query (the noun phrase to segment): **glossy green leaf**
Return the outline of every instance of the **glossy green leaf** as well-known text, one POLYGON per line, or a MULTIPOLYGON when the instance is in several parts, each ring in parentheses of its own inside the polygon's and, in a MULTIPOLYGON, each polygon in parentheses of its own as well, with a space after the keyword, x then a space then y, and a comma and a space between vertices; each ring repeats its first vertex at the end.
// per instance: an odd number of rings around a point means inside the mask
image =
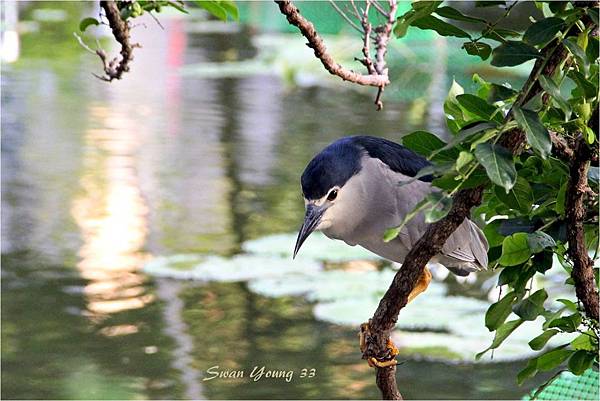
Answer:
MULTIPOLYGON (((435 151, 439 150, 445 147, 446 143, 430 132, 424 131, 416 131, 407 135, 402 138, 402 144, 417 153, 425 157, 433 156, 435 151)), ((453 163, 458 155, 458 152, 455 148, 451 150, 445 151, 435 153, 437 162, 451 162, 453 163)))
POLYGON ((513 162, 512 155, 507 149, 501 146, 488 143, 478 144, 475 150, 475 155, 477 159, 485 169, 488 176, 492 182, 503 187, 508 191, 514 186, 517 176, 516 170, 513 162))
POLYGON ((460 105, 467 111, 478 117, 482 118, 486 120, 494 120, 499 123, 502 122, 502 117, 501 113, 497 112, 497 108, 489 104, 483 99, 477 96, 470 94, 464 94, 456 96, 456 98, 460 105))
POLYGON ((538 371, 537 366, 537 358, 533 358, 528 361, 528 362, 527 366, 517 374, 517 381, 518 385, 522 385, 524 381, 535 376, 538 371))
POLYGON ((543 75, 539 77, 539 81, 542 87, 553 99, 559 106, 564 113, 567 119, 570 117, 571 107, 561 94, 559 87, 551 79, 543 75))
POLYGON ((487 60, 491 54, 492 50, 491 46, 486 43, 480 42, 465 42, 462 47, 464 48, 469 55, 478 56, 483 60, 487 60))
POLYGON ((581 334, 571 342, 571 346, 576 350, 594 351, 597 349, 593 341, 594 336, 592 332, 587 332, 581 334))
POLYGON ((469 167, 470 163, 474 160, 474 156, 469 152, 465 151, 461 151, 456 161, 456 170, 462 173, 466 172, 467 167, 469 167))
POLYGON ((497 231, 500 225, 501 221, 499 220, 495 220, 487 224, 486 224, 483 230, 490 247, 494 247, 502 244, 503 240, 504 240, 504 236, 497 231))
POLYGON ((518 316, 524 320, 529 321, 535 320, 541 313, 545 310, 543 305, 548 296, 547 292, 543 288, 537 291, 513 306, 513 312, 518 316))
POLYGON ((573 80, 582 91, 584 95, 587 99, 591 99, 597 97, 598 93, 596 88, 593 83, 586 79, 584 75, 577 71, 573 70, 568 73, 569 78, 573 80))
POLYGON ((553 39, 559 31, 565 27, 565 23, 563 19, 556 17, 550 17, 538 21, 530 26, 526 31, 523 37, 524 41, 532 45, 537 45, 546 43, 553 39))
POLYGON ((523 323, 523 320, 519 319, 507 322, 503 324, 497 329, 491 346, 476 355, 477 360, 481 358, 487 351, 498 348, 506 338, 523 323))
POLYGON ((493 50, 493 56, 491 64, 498 67, 509 66, 515 66, 521 64, 526 61, 539 57, 539 53, 536 48, 523 42, 517 41, 507 41, 493 50))
POLYGON ((215 17, 223 21, 227 21, 227 11, 220 5, 220 1, 216 0, 195 0, 194 3, 208 12, 215 17))
POLYGON ((589 63, 586 56, 585 51, 575 42, 569 38, 564 40, 563 39, 563 43, 568 50, 574 55, 578 62, 583 68, 587 75, 587 72, 589 67, 589 63))
POLYGON ((506 205, 512 209, 526 213, 530 211, 534 202, 534 197, 532 189, 529 183, 525 178, 518 176, 514 186, 508 193, 501 187, 495 186, 495 195, 506 205))
POLYGON ((491 331, 495 330, 503 324, 512 311, 512 307, 513 303, 517 298, 517 294, 513 291, 505 295, 502 299, 495 303, 490 306, 486 313, 485 318, 485 324, 487 328, 491 331))
POLYGON ((444 36, 451 36, 461 38, 470 38, 469 34, 463 30, 436 17, 432 15, 427 16, 422 18, 417 19, 411 23, 411 25, 425 30, 432 30, 436 31, 439 35, 444 36))
POLYGON ((80 21, 79 28, 80 31, 83 32, 90 26, 94 25, 98 25, 100 24, 98 20, 94 18, 88 17, 89 18, 85 18, 80 21))
POLYGON ((567 332, 575 332, 581 323, 581 315, 578 313, 573 313, 575 314, 554 319, 548 324, 548 328, 555 328, 555 327, 567 332))
POLYGON ((568 364, 569 369, 572 373, 576 375, 580 375, 584 373, 588 368, 590 368, 595 358, 595 353, 587 352, 589 351, 579 350, 574 353, 570 358, 568 364))
POLYGON ((536 231, 536 232, 528 234, 527 239, 528 245, 533 253, 538 253, 543 251, 544 249, 549 248, 556 246, 556 242, 551 236, 544 232, 540 231, 536 231))
POLYGON ((572 350, 560 348, 555 350, 548 352, 538 357, 537 362, 537 369, 541 371, 548 371, 553 369, 557 367, 563 363, 573 352, 572 350))
POLYGON ((550 329, 545 331, 540 335, 529 341, 529 346, 530 344, 531 349, 538 351, 544 348, 548 341, 554 336, 559 333, 560 333, 560 331, 555 329, 550 329))
POLYGON ((552 144, 548 130, 544 126, 541 122, 537 113, 533 111, 519 108, 518 106, 514 106, 513 109, 514 117, 521 128, 525 131, 528 142, 533 149, 537 150, 544 159, 550 154, 552 148, 552 144))
POLYGON ((527 240, 528 236, 527 233, 515 233, 505 238, 502 245, 502 254, 498 262, 504 266, 514 266, 522 263, 528 260, 531 256, 531 252, 527 240))
POLYGON ((397 18, 396 24, 394 28, 394 33, 396 37, 400 38, 406 35, 408 28, 415 20, 426 17, 436 10, 436 9, 443 1, 420 1, 411 3, 412 9, 408 11, 404 14, 397 18))
POLYGON ((470 22, 479 22, 486 23, 487 21, 481 18, 474 17, 465 15, 456 9, 452 7, 448 6, 438 7, 435 12, 437 14, 442 17, 459 21, 470 22))

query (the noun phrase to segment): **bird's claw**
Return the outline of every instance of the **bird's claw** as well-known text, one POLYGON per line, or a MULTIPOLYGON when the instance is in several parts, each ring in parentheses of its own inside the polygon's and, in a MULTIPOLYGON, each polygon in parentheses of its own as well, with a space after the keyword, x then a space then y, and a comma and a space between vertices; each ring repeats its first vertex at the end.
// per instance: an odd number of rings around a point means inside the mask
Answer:
MULTIPOLYGON (((380 359, 373 357, 366 358, 370 367, 376 367, 383 368, 397 365, 398 363, 396 357, 399 353, 398 349, 390 339, 388 339, 386 349, 387 347, 387 352, 385 357, 380 359)), ((359 338, 359 346, 362 353, 364 353, 367 347, 366 340, 366 336, 370 331, 368 323, 364 323, 360 325, 359 338)))

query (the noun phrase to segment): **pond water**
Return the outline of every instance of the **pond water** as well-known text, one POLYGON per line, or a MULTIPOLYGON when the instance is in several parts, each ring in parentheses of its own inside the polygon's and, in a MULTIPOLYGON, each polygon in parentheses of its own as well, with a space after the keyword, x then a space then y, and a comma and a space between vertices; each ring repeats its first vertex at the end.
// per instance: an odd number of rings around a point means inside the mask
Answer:
MULTIPOLYGON (((248 240, 295 231, 304 216, 298 177, 309 159, 326 144, 343 135, 366 133, 398 140, 404 132, 441 127, 439 107, 453 76, 444 68, 416 83, 429 89, 424 92, 409 88, 411 99, 393 98, 403 87, 394 87, 382 113, 374 110, 371 91, 356 91, 342 85, 315 85, 330 78, 305 76, 289 66, 263 70, 248 62, 263 57, 254 44, 271 42, 274 55, 302 42, 300 36, 259 36, 247 30, 225 32, 220 27, 176 18, 163 20, 164 31, 150 20, 135 30, 135 39, 145 47, 136 50, 132 70, 122 81, 107 84, 92 77, 91 72, 99 72, 99 60, 79 48, 71 35, 86 5, 66 4, 51 6, 65 8, 66 22, 39 18, 27 25, 39 30, 22 36, 22 58, 2 67, 2 399, 159 399, 378 398, 373 372, 360 358, 355 327, 315 319, 315 300, 310 297, 266 294, 256 282, 230 280, 203 282, 154 277, 142 271, 147 262, 160 255, 195 254, 228 257, 241 253, 248 240), (292 380, 248 377, 254 367, 295 372, 292 380), (218 364, 220 370, 245 370, 245 377, 205 380, 218 364), (290 84, 290 73, 303 85, 290 84)), ((514 377, 525 363, 517 361, 483 363, 453 362, 406 354, 397 374, 404 397, 420 399, 518 399, 541 380, 517 388, 514 377)), ((485 295, 450 279, 449 292, 469 292, 484 301, 485 295)), ((406 84, 423 72, 416 63, 397 79, 406 84)), ((471 71, 466 67, 456 79, 468 86, 471 71)), ((310 69, 321 70, 311 59, 310 69)))

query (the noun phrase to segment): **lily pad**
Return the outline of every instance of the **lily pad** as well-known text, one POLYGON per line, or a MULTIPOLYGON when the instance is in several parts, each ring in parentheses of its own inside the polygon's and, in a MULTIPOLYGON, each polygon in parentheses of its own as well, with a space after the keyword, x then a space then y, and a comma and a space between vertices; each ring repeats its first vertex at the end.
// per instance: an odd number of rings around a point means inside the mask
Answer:
POLYGON ((294 281, 293 275, 312 273, 322 270, 321 264, 311 259, 299 258, 293 261, 271 256, 245 255, 240 255, 229 258, 214 256, 203 257, 198 255, 172 255, 174 256, 158 257, 147 263, 144 267, 145 272, 155 276, 191 280, 229 282, 246 281, 257 278, 282 276, 294 281))
MULTIPOLYGON (((299 252, 299 257, 338 262, 361 259, 375 260, 380 259, 377 255, 359 246, 350 246, 342 241, 329 239, 323 234, 319 232, 314 232, 305 242, 299 252)), ((276 234, 248 241, 243 244, 244 251, 255 254, 266 255, 274 255, 289 258, 291 259, 296 238, 296 234, 276 234)))

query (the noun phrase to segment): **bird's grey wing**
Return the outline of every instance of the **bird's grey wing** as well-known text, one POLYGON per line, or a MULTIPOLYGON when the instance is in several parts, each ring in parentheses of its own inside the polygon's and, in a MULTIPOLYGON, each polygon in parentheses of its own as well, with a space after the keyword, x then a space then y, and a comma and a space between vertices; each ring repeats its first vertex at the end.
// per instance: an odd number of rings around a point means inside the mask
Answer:
POLYGON ((471 263, 476 270, 486 269, 488 264, 487 251, 489 246, 484 234, 478 226, 469 219, 466 219, 447 240, 442 249, 442 255, 451 258, 456 259, 458 265, 462 262, 468 262, 464 264, 467 269, 471 263))
MULTIPOLYGON (((488 244, 484 234, 478 226, 470 220, 466 219, 449 238, 444 245, 439 260, 443 264, 455 273, 461 275, 465 275, 472 271, 486 269, 488 262, 487 254, 488 244)), ((405 185, 396 185, 396 209, 400 220, 410 213, 419 202, 429 193, 435 190, 430 183, 417 180, 405 185)), ((427 228, 423 213, 419 213, 402 228, 399 237, 403 245, 410 249, 424 233, 427 228)), ((392 173, 397 182, 406 181, 411 178, 398 173, 392 173)))

